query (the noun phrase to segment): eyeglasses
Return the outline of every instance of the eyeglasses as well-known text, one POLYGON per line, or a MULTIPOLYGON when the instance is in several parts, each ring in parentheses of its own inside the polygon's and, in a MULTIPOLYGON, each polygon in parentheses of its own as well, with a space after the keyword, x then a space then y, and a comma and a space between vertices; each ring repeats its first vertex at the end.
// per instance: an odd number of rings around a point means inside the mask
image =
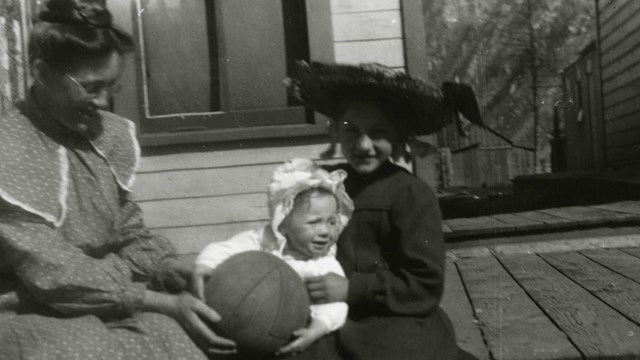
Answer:
POLYGON ((116 82, 112 83, 107 83, 97 82, 93 84, 89 85, 84 85, 72 76, 68 74, 64 73, 65 77, 74 83, 77 87, 81 89, 87 94, 93 98, 99 97, 102 93, 106 91, 109 96, 118 93, 121 89, 120 85, 116 82))

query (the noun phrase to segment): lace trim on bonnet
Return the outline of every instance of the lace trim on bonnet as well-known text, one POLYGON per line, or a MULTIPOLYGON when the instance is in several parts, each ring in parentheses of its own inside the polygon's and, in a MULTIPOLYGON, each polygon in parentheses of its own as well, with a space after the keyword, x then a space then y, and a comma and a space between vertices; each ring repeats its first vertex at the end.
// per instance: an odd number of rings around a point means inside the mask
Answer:
MULTIPOLYGON (((314 188, 320 188, 331 192, 336 198, 338 205, 338 223, 341 232, 351 218, 354 206, 352 201, 345 191, 344 183, 347 173, 343 170, 337 170, 329 172, 321 168, 312 161, 307 159, 293 158, 275 170, 268 187, 268 199, 271 222, 270 227, 277 240, 277 246, 280 251, 286 243, 285 237, 277 230, 281 223, 292 210, 295 197, 302 192, 314 188)), ((335 253, 335 245, 330 252, 335 253)))

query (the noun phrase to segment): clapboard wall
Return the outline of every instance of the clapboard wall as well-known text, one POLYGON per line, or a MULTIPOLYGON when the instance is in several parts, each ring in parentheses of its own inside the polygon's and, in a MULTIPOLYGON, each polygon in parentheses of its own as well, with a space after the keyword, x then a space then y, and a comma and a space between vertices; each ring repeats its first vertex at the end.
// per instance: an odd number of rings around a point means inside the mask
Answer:
POLYGON ((335 60, 339 62, 353 63, 368 62, 377 62, 395 68, 405 68, 405 58, 403 38, 403 29, 400 0, 331 0, 331 7, 335 60))
MULTIPOLYGON (((277 165, 292 157, 305 157, 317 160, 326 148, 328 139, 325 135, 309 138, 286 138, 270 140, 237 141, 187 149, 175 147, 176 151, 163 151, 162 155, 143 155, 134 190, 134 195, 143 210, 146 223, 155 232, 165 236, 174 242, 180 253, 196 253, 209 242, 223 240, 240 231, 261 226, 268 220, 266 187, 272 172, 277 165)), ((405 58, 402 32, 401 13, 399 0, 331 0, 331 29, 333 36, 334 59, 323 59, 351 63, 375 61, 395 68, 405 68, 405 58)), ((155 153, 154 149, 149 149, 148 153, 155 153)))
POLYGON ((640 158, 640 1, 634 0, 598 0, 598 42, 601 66, 603 118, 606 137, 605 142, 607 166, 614 167, 638 166, 640 158))
POLYGON ((246 149, 239 147, 215 147, 202 152, 171 154, 143 157, 133 192, 144 213, 146 223, 155 232, 163 235, 172 240, 181 253, 189 253, 198 252, 207 242, 223 240, 240 231, 259 227, 266 223, 268 216, 266 187, 273 170, 286 159, 294 157, 304 157, 318 160, 321 152, 327 147, 323 144, 313 144, 295 145, 281 142, 277 145, 268 148, 258 147, 246 149))

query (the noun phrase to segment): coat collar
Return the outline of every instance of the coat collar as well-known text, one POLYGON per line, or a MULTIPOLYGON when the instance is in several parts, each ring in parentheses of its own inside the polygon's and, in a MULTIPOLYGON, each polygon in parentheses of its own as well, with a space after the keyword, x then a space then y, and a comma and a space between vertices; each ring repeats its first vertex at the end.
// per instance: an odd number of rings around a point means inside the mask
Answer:
MULTIPOLYGON (((66 215, 67 188, 69 180, 69 168, 66 143, 58 137, 42 131, 35 123, 56 122, 28 98, 10 110, 0 118, 0 197, 5 201, 42 218, 56 227, 63 223, 66 215)), ((104 131, 100 136, 90 142, 92 147, 107 163, 120 187, 129 192, 135 179, 135 172, 139 163, 140 151, 135 135, 135 125, 130 121, 107 112, 99 112, 103 119, 104 131)))

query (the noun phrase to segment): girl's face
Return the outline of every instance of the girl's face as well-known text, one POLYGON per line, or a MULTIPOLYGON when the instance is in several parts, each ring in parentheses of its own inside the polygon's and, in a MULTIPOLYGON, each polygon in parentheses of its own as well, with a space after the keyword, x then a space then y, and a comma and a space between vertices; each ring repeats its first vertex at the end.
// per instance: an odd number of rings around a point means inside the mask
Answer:
POLYGON ((64 72, 52 69, 42 62, 36 65, 40 68, 36 75, 37 79, 41 85, 38 102, 48 113, 65 127, 89 139, 97 137, 102 131, 102 120, 98 112, 108 108, 110 97, 116 87, 123 68, 123 58, 116 51, 109 55, 85 60, 77 64, 64 72))
POLYGON ((339 234, 337 201, 333 195, 320 192, 314 192, 309 195, 306 200, 296 202, 292 210, 288 215, 280 228, 280 232, 285 235, 287 242, 285 250, 289 254, 300 260, 305 259, 317 258, 326 255, 331 247, 337 241, 339 234))
POLYGON ((358 173, 365 174, 372 173, 389 160, 396 149, 399 138, 398 132, 391 122, 378 106, 364 102, 356 102, 349 104, 342 116, 336 119, 336 128, 334 132, 341 146, 343 154, 349 163, 358 173))

